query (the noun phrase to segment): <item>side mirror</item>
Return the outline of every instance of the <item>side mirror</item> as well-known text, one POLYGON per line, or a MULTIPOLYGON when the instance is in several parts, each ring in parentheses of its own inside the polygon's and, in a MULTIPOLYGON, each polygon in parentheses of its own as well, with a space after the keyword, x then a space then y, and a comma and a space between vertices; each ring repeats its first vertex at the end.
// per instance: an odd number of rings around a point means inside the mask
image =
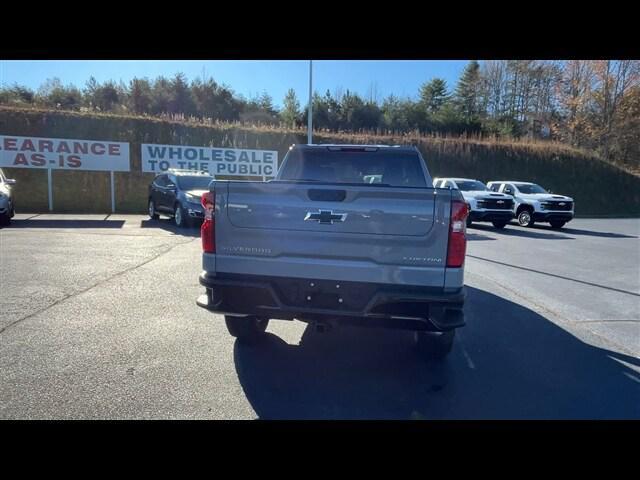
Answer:
POLYGON ((16 184, 16 180, 14 179, 5 179, 5 183, 8 185, 14 185, 16 184))
POLYGON ((505 193, 505 194, 513 196, 514 193, 513 190, 509 189, 505 189, 503 193, 505 193))

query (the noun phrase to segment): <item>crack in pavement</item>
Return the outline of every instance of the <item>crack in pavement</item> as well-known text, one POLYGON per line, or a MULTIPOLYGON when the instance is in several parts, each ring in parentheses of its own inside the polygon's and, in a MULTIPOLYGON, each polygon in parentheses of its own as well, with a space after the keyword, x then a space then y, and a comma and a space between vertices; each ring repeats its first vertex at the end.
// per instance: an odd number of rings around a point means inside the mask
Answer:
POLYGON ((139 268, 155 260, 169 252, 175 248, 188 243, 191 243, 197 239, 197 237, 190 240, 179 242, 167 248, 148 259, 140 263, 125 269, 105 279, 99 281, 85 288, 73 293, 68 294, 61 298, 37 311, 27 315, 14 321, 0 329, 0 335, 8 329, 13 326, 46 311, 70 298, 75 297, 92 289, 108 282, 115 278, 139 268))

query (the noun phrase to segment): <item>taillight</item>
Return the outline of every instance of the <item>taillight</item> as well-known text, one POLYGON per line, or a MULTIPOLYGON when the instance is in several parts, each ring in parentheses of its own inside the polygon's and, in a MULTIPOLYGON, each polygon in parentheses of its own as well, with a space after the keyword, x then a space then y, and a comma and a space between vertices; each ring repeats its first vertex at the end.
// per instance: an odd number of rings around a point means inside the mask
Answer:
POLYGON ((202 248, 205 253, 216 253, 215 238, 215 194, 212 192, 205 192, 201 198, 201 203, 204 208, 204 220, 201 227, 201 232, 202 248))
POLYGON ((464 262, 466 250, 466 221, 469 211, 468 205, 462 200, 453 198, 451 205, 451 213, 449 231, 449 236, 447 258, 447 267, 457 268, 462 266, 464 262))

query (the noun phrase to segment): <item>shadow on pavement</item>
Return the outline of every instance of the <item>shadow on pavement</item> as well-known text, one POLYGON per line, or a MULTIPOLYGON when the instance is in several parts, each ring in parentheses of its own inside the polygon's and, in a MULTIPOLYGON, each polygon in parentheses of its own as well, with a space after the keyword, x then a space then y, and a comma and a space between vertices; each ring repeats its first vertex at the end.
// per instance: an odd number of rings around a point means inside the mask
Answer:
POLYGON ((636 358, 588 345, 535 312, 485 291, 468 287, 467 307, 467 326, 460 330, 452 354, 442 362, 427 363, 414 350, 412 332, 377 329, 343 328, 321 335, 307 327, 299 345, 289 345, 271 333, 262 344, 255 346, 234 345, 234 357, 237 373, 247 398, 259 417, 265 419, 593 419, 640 419, 640 376, 620 360, 640 367, 640 361, 636 358))
POLYGON ((84 220, 44 219, 35 219, 31 220, 27 219, 12 219, 9 228, 68 228, 70 229, 81 228, 102 229, 107 228, 122 228, 125 222, 122 220, 84 220))
POLYGON ((471 241, 482 240, 495 240, 497 239, 488 236, 479 234, 473 233, 468 230, 467 231, 467 235, 466 233, 467 240, 471 241))
POLYGON ((190 227, 185 227, 181 228, 177 227, 172 219, 161 219, 156 220, 150 219, 140 221, 140 228, 157 228, 179 235, 190 237, 200 237, 200 230, 199 223, 190 227))
MULTIPOLYGON (((500 235, 520 237, 554 240, 573 240, 574 238, 569 236, 556 234, 557 231, 546 233, 538 232, 529 228, 521 228, 509 223, 505 228, 499 230, 489 225, 479 225, 474 223, 470 228, 482 231, 489 231, 500 235)), ((563 228, 562 232, 564 232, 563 228)))
POLYGON ((638 238, 637 236, 608 232, 602 232, 571 228, 566 226, 559 230, 554 230, 548 225, 534 225, 533 229, 553 231, 565 233, 573 235, 578 235, 598 237, 609 238, 638 238))

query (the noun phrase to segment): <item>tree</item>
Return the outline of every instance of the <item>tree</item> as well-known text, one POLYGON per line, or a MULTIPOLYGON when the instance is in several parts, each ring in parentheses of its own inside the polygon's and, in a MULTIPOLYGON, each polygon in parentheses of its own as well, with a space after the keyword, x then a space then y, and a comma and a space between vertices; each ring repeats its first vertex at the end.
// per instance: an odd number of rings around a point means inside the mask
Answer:
POLYGON ((187 115, 193 115, 195 110, 190 88, 183 73, 177 73, 171 81, 170 81, 168 90, 169 96, 167 107, 167 111, 170 113, 181 113, 187 115))
POLYGON ((79 109, 82 104, 82 92, 72 85, 67 86, 63 86, 58 77, 51 79, 47 79, 43 85, 38 90, 36 97, 38 103, 42 103, 46 106, 58 109, 75 110, 79 109))
POLYGON ((150 113, 152 99, 151 86, 149 81, 145 78, 141 79, 135 78, 131 80, 129 87, 129 94, 128 101, 130 110, 138 114, 150 113))
POLYGON ((287 92, 284 98, 282 111, 280 113, 281 118, 284 124, 289 127, 295 127, 296 124, 300 115, 300 105, 295 92, 291 87, 287 92))
POLYGON ((440 78, 436 78, 422 85, 420 89, 420 100, 428 113, 435 113, 450 99, 447 89, 446 81, 440 78))
POLYGON ((157 115, 169 112, 169 104, 170 104, 172 95, 170 81, 163 76, 159 76, 154 81, 151 94, 151 113, 157 115))
POLYGON ((35 95, 34 91, 26 87, 14 83, 13 87, 0 89, 0 103, 5 104, 32 104, 35 99, 35 95))
POLYGON ((479 107, 480 85, 481 80, 480 73, 480 64, 474 60, 469 63, 465 68, 456 88, 455 95, 455 102, 461 113, 464 119, 468 122, 475 120, 479 115, 479 107))

